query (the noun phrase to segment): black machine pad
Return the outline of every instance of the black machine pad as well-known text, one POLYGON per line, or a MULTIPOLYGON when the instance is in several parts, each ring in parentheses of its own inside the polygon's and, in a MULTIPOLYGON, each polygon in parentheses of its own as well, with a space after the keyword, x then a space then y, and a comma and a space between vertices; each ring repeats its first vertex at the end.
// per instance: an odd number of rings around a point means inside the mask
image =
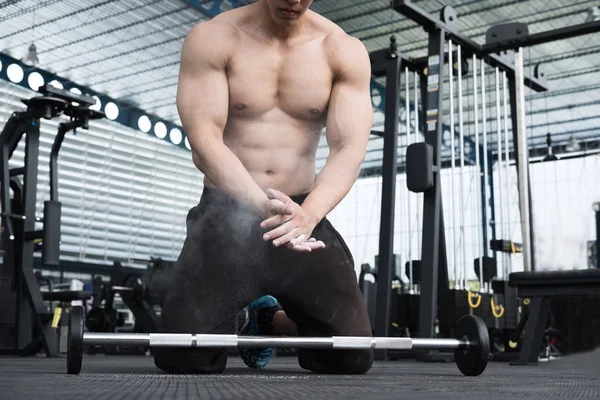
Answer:
POLYGON ((551 286, 555 285, 560 286, 600 284, 600 269, 585 269, 581 270, 542 271, 526 272, 514 272, 509 275, 509 284, 512 286, 551 286))

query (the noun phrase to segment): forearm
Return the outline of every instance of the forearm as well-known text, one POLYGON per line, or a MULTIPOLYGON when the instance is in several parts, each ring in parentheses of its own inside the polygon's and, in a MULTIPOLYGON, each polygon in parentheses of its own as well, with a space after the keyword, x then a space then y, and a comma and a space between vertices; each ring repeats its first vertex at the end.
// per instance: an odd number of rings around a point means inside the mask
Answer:
POLYGON ((330 152, 326 163, 316 179, 313 189, 302 205, 302 208, 310 214, 314 223, 317 223, 336 207, 349 192, 359 175, 362 162, 364 159, 365 151, 348 146, 330 152))
POLYGON ((194 163, 199 170, 204 173, 213 184, 232 198, 248 205, 258 213, 263 213, 262 207, 267 200, 266 194, 253 179, 247 170, 236 155, 219 139, 208 138, 201 141, 196 142, 192 145, 193 157, 194 163))

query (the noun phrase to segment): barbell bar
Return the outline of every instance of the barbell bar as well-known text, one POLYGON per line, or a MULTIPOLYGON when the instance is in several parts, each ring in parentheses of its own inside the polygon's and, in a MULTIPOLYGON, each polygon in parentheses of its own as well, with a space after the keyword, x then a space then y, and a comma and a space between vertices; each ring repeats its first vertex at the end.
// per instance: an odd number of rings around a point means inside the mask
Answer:
POLYGON ((110 289, 115 292, 132 292, 136 290, 136 289, 132 287, 122 286, 111 286, 110 289))
POLYGON ((466 315, 458 321, 455 331, 455 338, 362 337, 348 336, 313 337, 262 337, 225 334, 131 333, 104 333, 84 332, 84 317, 83 306, 74 306, 70 310, 67 355, 67 373, 72 374, 79 374, 81 370, 84 345, 107 345, 165 347, 212 348, 300 348, 341 350, 346 349, 361 349, 424 350, 454 351, 455 361, 460 371, 467 376, 478 376, 485 370, 489 356, 489 338, 486 323, 480 318, 473 315, 466 315))
POLYGON ((233 348, 237 347, 256 348, 303 348, 326 349, 382 349, 405 350, 417 349, 424 350, 445 350, 468 349, 470 345, 468 340, 446 339, 416 339, 406 338, 338 336, 326 337, 275 337, 241 336, 229 334, 203 334, 135 333, 84 333, 83 342, 89 345, 119 345, 157 347, 216 347, 233 348))

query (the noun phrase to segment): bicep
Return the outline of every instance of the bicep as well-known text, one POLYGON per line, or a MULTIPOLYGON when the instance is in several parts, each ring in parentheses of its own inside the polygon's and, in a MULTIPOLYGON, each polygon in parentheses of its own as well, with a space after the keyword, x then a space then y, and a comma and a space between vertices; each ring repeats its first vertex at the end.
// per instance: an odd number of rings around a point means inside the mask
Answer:
POLYGON ((369 87, 365 88, 361 85, 344 83, 335 84, 332 90, 326 126, 326 135, 328 143, 331 148, 341 147, 355 143, 360 144, 365 143, 369 136, 371 131, 373 114, 369 87))
POLYGON ((344 69, 340 77, 334 84, 331 92, 326 129, 327 140, 330 148, 334 149, 350 145, 366 146, 372 126, 373 113, 371 100, 370 85, 371 74, 369 57, 365 49, 359 49, 357 54, 344 69))
POLYGON ((218 50, 211 46, 191 40, 184 44, 182 52, 177 92, 177 106, 182 124, 192 145, 201 140, 207 135, 221 135, 227 121, 229 96, 227 78, 224 67, 223 56, 218 50))

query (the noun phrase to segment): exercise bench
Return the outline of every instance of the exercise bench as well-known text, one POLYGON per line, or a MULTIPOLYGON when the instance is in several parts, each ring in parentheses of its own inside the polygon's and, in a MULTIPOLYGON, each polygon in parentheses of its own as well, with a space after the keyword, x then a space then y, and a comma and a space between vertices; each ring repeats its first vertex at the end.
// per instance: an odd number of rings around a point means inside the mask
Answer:
POLYGON ((549 321, 550 297, 567 295, 574 296, 597 295, 600 291, 600 269, 586 269, 584 270, 550 271, 518 272, 509 274, 509 285, 517 290, 517 296, 530 298, 529 315, 525 325, 525 333, 517 361, 513 364, 520 365, 533 365, 537 364, 545 330, 549 321))

